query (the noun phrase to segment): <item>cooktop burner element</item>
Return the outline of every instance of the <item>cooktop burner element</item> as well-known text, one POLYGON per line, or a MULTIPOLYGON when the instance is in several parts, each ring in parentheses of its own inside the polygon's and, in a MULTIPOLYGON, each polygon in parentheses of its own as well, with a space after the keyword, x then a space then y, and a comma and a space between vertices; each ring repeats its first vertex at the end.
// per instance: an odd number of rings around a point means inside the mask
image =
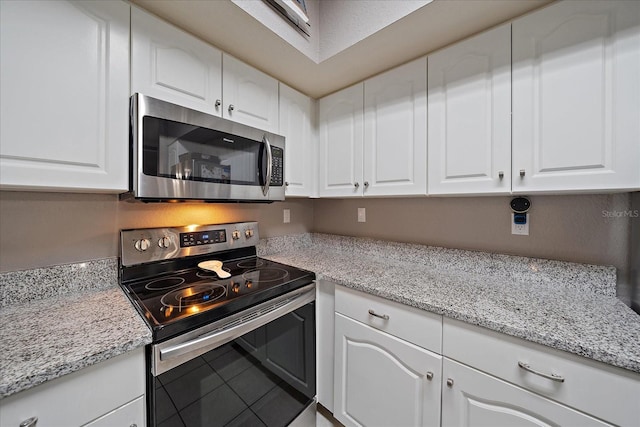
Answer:
POLYGON ((251 270, 242 274, 242 277, 246 280, 261 282, 269 282, 283 280, 288 276, 288 272, 286 270, 278 268, 262 268, 258 269, 251 270))
POLYGON ((254 269, 258 267, 260 267, 265 264, 258 258, 254 258, 256 259, 244 260, 237 263, 237 267, 241 268, 245 268, 254 269))
POLYGON ((218 299, 226 295, 227 291, 225 286, 210 283, 208 284, 198 284, 184 288, 173 290, 161 297, 161 303, 166 307, 176 308, 180 311, 190 307, 197 307, 212 303, 218 299))
POLYGON ((153 280, 145 285, 145 288, 150 291, 167 289, 172 288, 179 286, 185 282, 185 278, 175 277, 170 277, 166 278, 162 278, 153 280))
POLYGON ((122 230, 121 235, 121 257, 120 274, 121 284, 136 307, 152 329, 154 342, 158 342, 207 324, 307 285, 315 280, 315 275, 311 272, 257 257, 255 244, 259 241, 256 222, 205 226, 134 230, 122 230), (214 272, 198 268, 198 264, 213 259, 222 261, 222 270, 229 273, 230 277, 222 279, 214 272))

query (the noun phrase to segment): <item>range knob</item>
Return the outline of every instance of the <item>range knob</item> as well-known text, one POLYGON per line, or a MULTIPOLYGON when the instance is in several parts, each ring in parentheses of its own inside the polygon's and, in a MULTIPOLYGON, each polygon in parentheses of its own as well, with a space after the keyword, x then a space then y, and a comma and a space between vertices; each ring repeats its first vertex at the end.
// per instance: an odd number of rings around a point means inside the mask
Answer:
POLYGON ((134 245, 136 250, 143 252, 147 250, 150 246, 151 243, 150 240, 145 238, 146 239, 141 239, 136 241, 134 245))
POLYGON ((169 248, 171 242, 169 238, 165 236, 158 240, 158 246, 162 248, 169 248))
POLYGON ((249 229, 245 230, 245 237, 248 239, 252 237, 253 237, 254 233, 253 229, 249 229))
POLYGON ((232 233, 232 239, 234 240, 238 240, 240 237, 240 232, 238 230, 234 230, 232 233))

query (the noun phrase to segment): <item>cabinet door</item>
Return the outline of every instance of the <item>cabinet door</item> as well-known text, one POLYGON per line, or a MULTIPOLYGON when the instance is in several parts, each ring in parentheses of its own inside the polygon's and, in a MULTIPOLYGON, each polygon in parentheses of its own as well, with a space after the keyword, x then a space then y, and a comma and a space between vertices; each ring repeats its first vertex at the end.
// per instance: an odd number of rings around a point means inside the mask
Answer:
POLYGON ((429 194, 508 194, 511 190, 511 72, 510 25, 504 25, 467 40, 429 56, 428 77, 429 157, 429 194))
POLYGON ((608 424, 555 402, 532 393, 476 370, 448 359, 444 357, 442 376, 442 426, 489 426, 493 427, 536 426, 610 426, 608 424))
POLYGON ((363 185, 362 179, 363 173, 363 84, 361 83, 322 98, 319 102, 319 129, 320 133, 319 148, 319 180, 318 191, 320 197, 338 197, 361 196, 363 185))
POLYGON ((376 196, 387 195, 426 195, 427 185, 427 113, 426 100, 427 58, 422 58, 365 81, 364 86, 364 195, 376 196))
POLYGON ((313 155, 315 147, 312 126, 314 110, 314 101, 310 98, 281 83, 280 84, 280 122, 279 131, 285 138, 286 149, 285 154, 285 196, 313 196, 314 182, 314 169, 315 159, 313 155))
POLYGON ((4 189, 120 192, 128 189, 129 53, 129 5, 123 2, 83 2, 49 1, 44 2, 2 1, 0 5, 0 91, 2 95, 0 101, 0 186, 4 189))
POLYGON ((222 108, 222 55, 219 50, 165 22, 133 6, 131 13, 132 53, 132 94, 136 92, 211 114, 221 116, 222 108))
POLYGON ((513 22, 513 192, 534 192, 614 190, 640 189, 640 76, 640 3, 632 1, 609 1, 605 2, 559 2, 513 22))
POLYGON ((336 313, 335 318, 335 330, 336 340, 334 417, 347 426, 440 426, 440 388, 441 356, 360 323, 336 313))
POLYGON ((224 53, 223 58, 223 117, 269 132, 278 133, 279 122, 278 115, 278 81, 254 68, 224 53))

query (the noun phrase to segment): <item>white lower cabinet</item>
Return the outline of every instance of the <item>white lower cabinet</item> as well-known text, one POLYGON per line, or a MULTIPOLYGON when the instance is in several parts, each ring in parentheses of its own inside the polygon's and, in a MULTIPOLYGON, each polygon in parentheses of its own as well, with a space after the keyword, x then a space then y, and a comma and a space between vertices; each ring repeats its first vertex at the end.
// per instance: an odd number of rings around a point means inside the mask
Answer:
POLYGON ((145 398, 145 374, 144 347, 80 370, 0 400, 0 426, 16 427, 29 418, 35 417, 39 420, 35 426, 56 427, 67 427, 88 425, 92 427, 113 426, 144 426, 146 421, 145 398))
POLYGON ((442 426, 489 426, 493 427, 538 426, 607 426, 611 425, 579 412, 570 408, 469 367, 444 357, 443 364, 442 407, 442 426))
POLYGON ((347 426, 437 426, 440 422, 440 382, 441 356, 410 343, 360 323, 336 312, 335 321, 336 344, 334 414, 335 418, 347 426))
POLYGON ((335 355, 334 378, 334 417, 347 426, 439 426, 440 419, 441 356, 435 352, 440 352, 441 334, 441 316, 410 308, 397 303, 340 286, 335 286, 335 355))

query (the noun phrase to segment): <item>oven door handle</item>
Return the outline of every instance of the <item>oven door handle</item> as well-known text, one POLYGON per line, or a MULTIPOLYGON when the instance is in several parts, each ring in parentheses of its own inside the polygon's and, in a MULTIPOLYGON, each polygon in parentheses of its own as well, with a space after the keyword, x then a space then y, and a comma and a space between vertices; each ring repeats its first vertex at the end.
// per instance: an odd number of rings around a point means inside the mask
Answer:
POLYGON ((224 344, 303 306, 315 300, 315 284, 301 289, 304 291, 294 296, 289 296, 266 305, 261 305, 242 313, 236 318, 216 329, 191 340, 159 350, 160 361, 165 361, 192 353, 196 356, 224 344))

